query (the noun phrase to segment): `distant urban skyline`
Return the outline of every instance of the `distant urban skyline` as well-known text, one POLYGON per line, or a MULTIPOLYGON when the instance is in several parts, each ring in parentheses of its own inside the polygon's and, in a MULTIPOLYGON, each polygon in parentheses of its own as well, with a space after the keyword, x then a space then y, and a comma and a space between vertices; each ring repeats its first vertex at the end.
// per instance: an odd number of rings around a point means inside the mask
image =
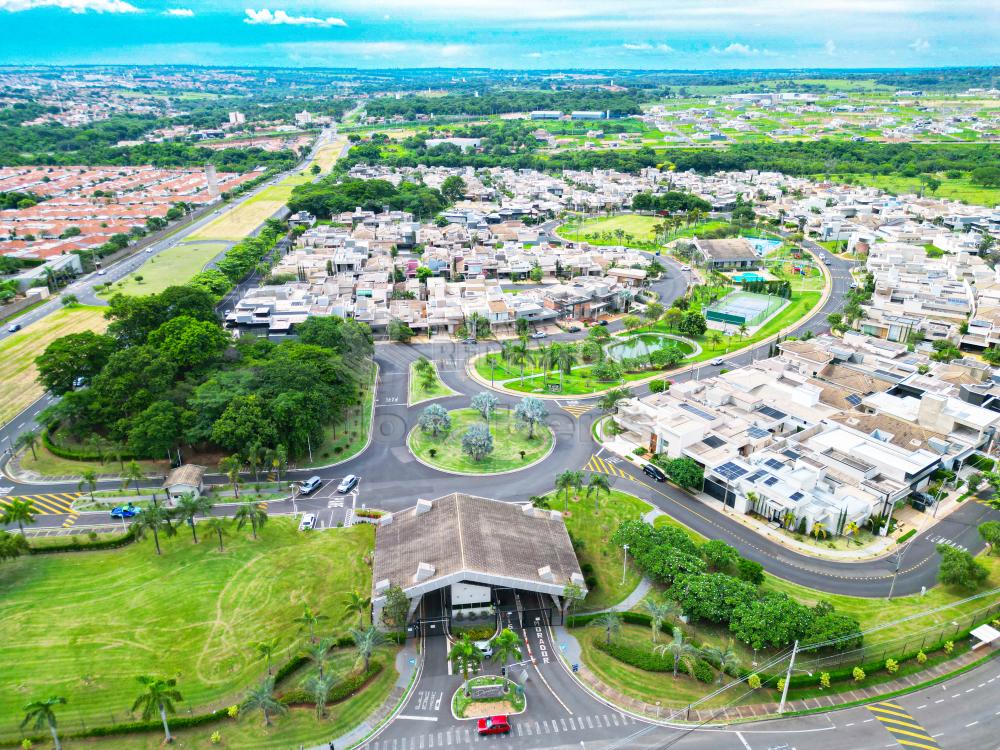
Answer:
POLYGON ((181 64, 357 67, 362 68, 420 67, 688 69, 926 67, 997 64, 1000 12, 996 3, 966 0, 817 0, 813 2, 686 0, 670 3, 642 0, 618 4, 588 0, 545 0, 531 3, 478 0, 345 0, 341 2, 287 2, 280 6, 245 5, 219 0, 0 0, 0 64, 181 64))

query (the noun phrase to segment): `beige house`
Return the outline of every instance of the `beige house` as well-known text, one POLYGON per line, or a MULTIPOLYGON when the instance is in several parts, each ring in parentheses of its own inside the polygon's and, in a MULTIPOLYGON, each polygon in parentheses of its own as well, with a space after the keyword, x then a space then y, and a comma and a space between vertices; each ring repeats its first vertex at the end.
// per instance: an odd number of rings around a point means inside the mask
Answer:
POLYGON ((176 503, 184 494, 191 494, 196 498, 200 497, 204 489, 203 478, 206 470, 204 466, 186 464, 171 470, 162 487, 167 492, 168 503, 176 503))

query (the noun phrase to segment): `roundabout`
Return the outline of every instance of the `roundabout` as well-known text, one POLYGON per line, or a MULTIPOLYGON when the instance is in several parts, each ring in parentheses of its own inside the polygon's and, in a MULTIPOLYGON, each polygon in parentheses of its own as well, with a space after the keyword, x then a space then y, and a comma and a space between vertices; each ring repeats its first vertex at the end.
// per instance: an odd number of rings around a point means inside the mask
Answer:
POLYGON ((449 428, 436 432, 419 425, 412 429, 407 438, 407 445, 411 454, 420 462, 429 467, 452 473, 478 476, 514 472, 529 468, 545 459, 554 448, 555 439, 551 429, 542 422, 537 422, 533 428, 519 422, 511 409, 499 410, 492 414, 488 426, 490 450, 479 456, 472 455, 467 449, 467 441, 463 439, 470 431, 486 431, 487 423, 476 409, 464 408, 447 411, 449 428))

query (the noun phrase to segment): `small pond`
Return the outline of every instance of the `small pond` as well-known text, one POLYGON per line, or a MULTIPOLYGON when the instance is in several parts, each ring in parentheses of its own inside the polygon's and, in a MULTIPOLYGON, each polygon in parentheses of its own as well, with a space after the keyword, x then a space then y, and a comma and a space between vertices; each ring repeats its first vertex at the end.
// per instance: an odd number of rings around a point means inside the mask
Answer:
POLYGON ((695 352, 695 346, 692 342, 666 334, 656 333, 643 333, 609 343, 606 347, 606 351, 611 358, 617 361, 627 358, 641 357, 649 354, 668 345, 675 345, 687 356, 695 352))

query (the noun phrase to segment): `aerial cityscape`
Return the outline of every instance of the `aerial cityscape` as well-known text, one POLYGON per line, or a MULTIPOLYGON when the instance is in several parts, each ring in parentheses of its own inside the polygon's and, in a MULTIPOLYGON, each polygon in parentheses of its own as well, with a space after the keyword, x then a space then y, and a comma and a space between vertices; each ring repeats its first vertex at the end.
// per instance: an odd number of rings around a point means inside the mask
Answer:
POLYGON ((659 2, 313 1, 274 7, 154 0, 0 0, 0 529, 0 749, 422 750, 483 747, 498 750, 991 750, 1000 743, 1000 154, 1000 9, 972 2, 659 2))

